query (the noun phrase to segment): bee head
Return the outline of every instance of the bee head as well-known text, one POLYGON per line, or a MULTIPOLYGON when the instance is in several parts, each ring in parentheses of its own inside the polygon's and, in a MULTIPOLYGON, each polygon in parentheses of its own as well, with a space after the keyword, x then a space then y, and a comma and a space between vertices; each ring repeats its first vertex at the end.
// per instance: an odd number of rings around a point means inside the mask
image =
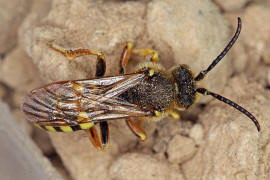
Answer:
POLYGON ((231 40, 220 54, 213 61, 208 67, 207 69, 203 70, 202 70, 195 78, 187 65, 181 65, 178 67, 172 69, 172 73, 174 81, 176 91, 176 95, 177 103, 180 108, 183 107, 186 109, 192 105, 193 103, 194 105, 195 97, 197 92, 203 95, 209 95, 220 101, 221 101, 233 107, 244 114, 253 121, 253 122, 257 128, 258 131, 260 131, 260 125, 259 123, 253 115, 244 108, 230 100, 220 95, 210 91, 204 88, 197 88, 196 86, 196 82, 204 79, 207 73, 211 71, 222 59, 227 53, 236 41, 239 36, 241 29, 241 20, 242 19, 238 18, 238 24, 237 29, 232 39, 231 40))
POLYGON ((180 107, 184 107, 185 109, 189 108, 192 104, 194 104, 196 93, 196 83, 194 79, 194 77, 190 69, 187 65, 181 65, 176 67, 171 71, 173 78, 176 94, 176 101, 178 106, 180 107))

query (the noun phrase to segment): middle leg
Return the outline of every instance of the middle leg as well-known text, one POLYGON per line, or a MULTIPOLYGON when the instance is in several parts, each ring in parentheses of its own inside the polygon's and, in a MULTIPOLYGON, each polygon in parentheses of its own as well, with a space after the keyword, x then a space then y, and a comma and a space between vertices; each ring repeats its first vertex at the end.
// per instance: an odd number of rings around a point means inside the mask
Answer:
POLYGON ((147 136, 145 132, 141 129, 142 123, 142 122, 140 119, 139 124, 137 124, 132 120, 131 119, 127 119, 126 122, 131 131, 142 141, 145 141, 147 138, 147 136))

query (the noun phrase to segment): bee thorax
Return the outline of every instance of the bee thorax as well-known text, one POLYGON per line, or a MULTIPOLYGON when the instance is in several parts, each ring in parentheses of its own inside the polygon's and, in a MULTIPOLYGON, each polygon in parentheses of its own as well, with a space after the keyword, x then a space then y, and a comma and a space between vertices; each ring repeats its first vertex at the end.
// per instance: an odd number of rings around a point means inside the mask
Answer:
POLYGON ((130 89, 121 95, 120 97, 130 102, 131 103, 136 104, 140 107, 148 109, 150 109, 158 111, 163 111, 167 108, 168 108, 170 104, 174 97, 175 90, 173 85, 169 79, 159 73, 155 73, 155 74, 145 80, 136 86, 130 89))

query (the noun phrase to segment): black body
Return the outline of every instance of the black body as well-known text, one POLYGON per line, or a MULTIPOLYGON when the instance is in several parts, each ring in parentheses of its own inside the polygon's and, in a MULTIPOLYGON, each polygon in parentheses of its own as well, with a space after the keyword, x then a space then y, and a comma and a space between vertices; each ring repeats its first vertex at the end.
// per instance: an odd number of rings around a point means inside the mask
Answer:
POLYGON ((149 110, 156 111, 162 111, 169 107, 170 104, 174 98, 176 92, 173 84, 170 79, 163 75, 159 72, 158 72, 151 76, 150 76, 139 84, 134 87, 129 89, 118 97, 120 97, 124 99, 133 104, 135 104, 142 108, 151 109, 149 110))
POLYGON ((181 66, 173 70, 172 73, 175 82, 177 86, 178 91, 177 96, 177 102, 180 107, 184 107, 185 109, 189 108, 193 103, 194 105, 196 94, 196 84, 193 76, 187 65, 181 65, 181 66))

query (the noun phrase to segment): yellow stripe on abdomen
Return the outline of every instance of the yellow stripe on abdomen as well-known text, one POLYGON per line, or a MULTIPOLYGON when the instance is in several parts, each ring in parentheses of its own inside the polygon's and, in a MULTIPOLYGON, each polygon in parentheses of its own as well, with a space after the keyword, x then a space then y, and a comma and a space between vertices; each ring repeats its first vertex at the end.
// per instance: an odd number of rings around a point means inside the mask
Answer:
POLYGON ((45 126, 45 129, 52 132, 56 132, 56 129, 52 126, 45 126))
POLYGON ((79 130, 85 130, 89 129, 95 125, 93 122, 90 122, 86 123, 82 123, 78 125, 72 126, 46 126, 35 123, 34 125, 39 128, 45 130, 52 132, 71 132, 79 130))
POLYGON ((60 128, 62 131, 63 132, 73 132, 73 129, 69 126, 60 126, 60 128))
POLYGON ((92 122, 88 122, 90 123, 84 123, 80 124, 80 128, 86 130, 84 129, 89 129, 94 126, 94 123, 92 122))

